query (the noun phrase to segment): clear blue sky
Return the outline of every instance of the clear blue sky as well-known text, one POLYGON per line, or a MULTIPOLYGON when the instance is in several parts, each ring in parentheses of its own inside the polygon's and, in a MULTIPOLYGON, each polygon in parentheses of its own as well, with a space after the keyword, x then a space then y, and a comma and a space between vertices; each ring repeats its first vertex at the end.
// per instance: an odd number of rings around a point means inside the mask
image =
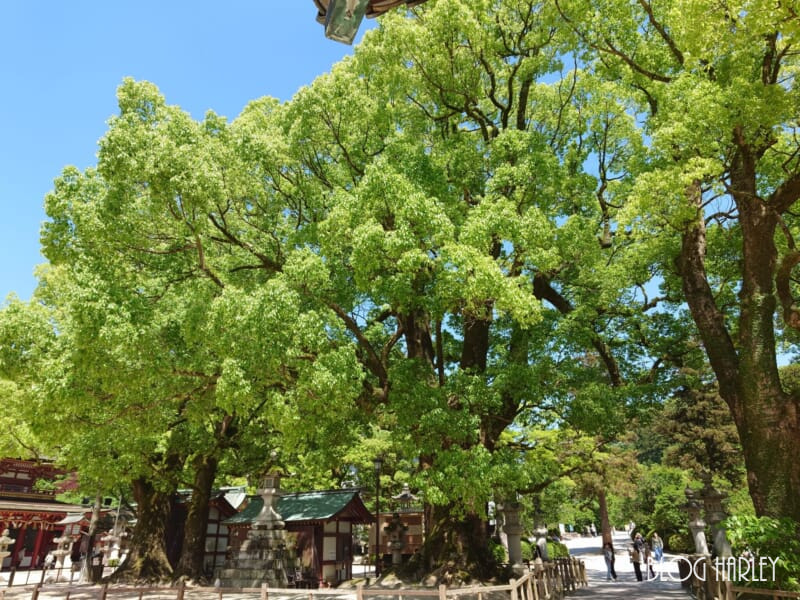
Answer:
MULTIPOLYGON (((65 165, 73 165, 83 169, 96 163, 97 140, 105 133, 107 119, 116 113, 115 90, 125 76, 156 83, 170 104, 177 104, 199 119, 210 109, 233 120, 249 100, 267 95, 286 100, 353 49, 325 38, 312 0, 230 0, 223 2, 176 0, 1 0, 0 5, 0 250, 0 303, 12 292, 27 300, 35 287, 34 266, 44 261, 39 252, 39 227, 45 217, 42 200, 65 165)), ((376 22, 365 19, 356 42, 376 22)))

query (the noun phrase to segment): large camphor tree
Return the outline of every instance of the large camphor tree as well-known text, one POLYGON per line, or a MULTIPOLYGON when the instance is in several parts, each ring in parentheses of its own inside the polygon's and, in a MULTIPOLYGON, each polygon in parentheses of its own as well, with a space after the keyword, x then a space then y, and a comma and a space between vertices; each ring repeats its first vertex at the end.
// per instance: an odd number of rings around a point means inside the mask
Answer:
POLYGON ((419 456, 416 481, 427 499, 428 536, 420 556, 428 568, 449 564, 479 574, 488 572, 484 507, 490 498, 514 500, 516 492, 538 488, 547 477, 537 472, 536 445, 519 434, 524 425, 573 420, 610 435, 625 424, 625 406, 655 394, 661 373, 659 352, 642 343, 654 326, 645 314, 653 302, 633 289, 649 279, 648 254, 611 241, 611 214, 632 183, 629 173, 643 143, 625 104, 614 101, 614 86, 562 65, 570 49, 556 27, 560 19, 552 4, 532 2, 461 2, 450 0, 430 3, 411 20, 399 15, 384 19, 381 30, 368 37, 355 56, 298 93, 281 118, 286 143, 284 164, 271 166, 269 186, 297 212, 297 222, 309 235, 308 245, 286 249, 283 269, 303 294, 331 310, 347 328, 366 373, 361 401, 405 453, 419 456), (592 155, 601 155, 602 175, 589 172, 592 155), (616 329, 629 320, 628 332, 616 329))
POLYGON ((784 1, 656 1, 556 0, 563 17, 585 49, 585 59, 602 77, 624 83, 640 104, 637 112, 650 139, 649 172, 639 176, 626 216, 619 221, 644 244, 657 239, 670 241, 663 272, 666 283, 679 283, 719 385, 719 392, 730 408, 742 444, 751 496, 758 515, 800 517, 800 398, 781 387, 776 349, 778 332, 794 340, 799 326, 795 277, 800 258, 795 241, 798 225, 796 209, 800 193, 800 145, 797 138, 800 95, 797 79, 800 20, 796 3, 784 1))

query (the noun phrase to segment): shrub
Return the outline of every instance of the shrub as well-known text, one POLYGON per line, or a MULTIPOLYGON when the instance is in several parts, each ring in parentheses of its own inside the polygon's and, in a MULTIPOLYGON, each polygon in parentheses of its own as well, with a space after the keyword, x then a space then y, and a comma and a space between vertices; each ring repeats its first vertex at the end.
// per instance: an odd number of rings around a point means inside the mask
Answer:
POLYGON ((694 542, 690 535, 685 533, 675 533, 668 537, 665 543, 665 548, 671 552, 678 553, 693 554, 695 551, 694 542))
POLYGON ((491 539, 489 541, 489 550, 495 563, 499 564, 503 564, 508 562, 507 552, 505 546, 495 540, 491 539))
POLYGON ((748 516, 735 516, 726 520, 725 525, 734 556, 750 554, 757 560, 761 557, 776 559, 774 580, 770 581, 772 573, 768 574, 766 582, 754 582, 742 581, 737 583, 747 585, 792 591, 800 591, 800 524, 788 518, 777 518, 748 516))
POLYGON ((522 561, 530 561, 534 560, 535 556, 534 546, 529 542, 525 540, 521 540, 522 554, 522 561))
POLYGON ((562 543, 558 542, 551 541, 547 541, 547 550, 549 559, 560 558, 566 558, 570 556, 567 546, 562 543))

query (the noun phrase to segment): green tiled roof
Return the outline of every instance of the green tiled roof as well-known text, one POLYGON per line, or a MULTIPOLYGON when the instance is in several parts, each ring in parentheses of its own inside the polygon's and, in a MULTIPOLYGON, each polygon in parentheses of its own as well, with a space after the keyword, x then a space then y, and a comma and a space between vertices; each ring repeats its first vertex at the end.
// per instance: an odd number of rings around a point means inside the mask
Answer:
MULTIPOLYGON (((344 511, 349 507, 351 515, 361 522, 368 522, 371 518, 359 496, 357 490, 347 489, 343 490, 318 491, 287 494, 280 497, 277 506, 277 510, 284 522, 315 521, 323 521, 331 519, 344 511)), ((247 506, 241 511, 223 522, 228 525, 250 525, 260 512, 263 506, 263 499, 259 496, 249 496, 247 506)))

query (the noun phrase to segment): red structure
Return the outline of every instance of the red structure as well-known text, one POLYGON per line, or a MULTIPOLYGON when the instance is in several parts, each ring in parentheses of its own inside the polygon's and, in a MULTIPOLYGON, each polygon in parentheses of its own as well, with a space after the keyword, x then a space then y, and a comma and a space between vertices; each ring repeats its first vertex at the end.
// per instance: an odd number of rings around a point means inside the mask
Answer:
POLYGON ((47 553, 54 548, 52 540, 60 535, 65 526, 56 524, 66 517, 68 513, 85 512, 85 507, 62 503, 55 500, 55 495, 70 488, 72 484, 64 471, 57 468, 50 463, 6 458, 0 460, 0 531, 7 529, 15 542, 10 548, 11 555, 2 562, 3 570, 13 567, 20 569, 35 568, 41 566, 47 553), (45 482, 50 485, 43 487, 37 486, 37 482, 45 482))

